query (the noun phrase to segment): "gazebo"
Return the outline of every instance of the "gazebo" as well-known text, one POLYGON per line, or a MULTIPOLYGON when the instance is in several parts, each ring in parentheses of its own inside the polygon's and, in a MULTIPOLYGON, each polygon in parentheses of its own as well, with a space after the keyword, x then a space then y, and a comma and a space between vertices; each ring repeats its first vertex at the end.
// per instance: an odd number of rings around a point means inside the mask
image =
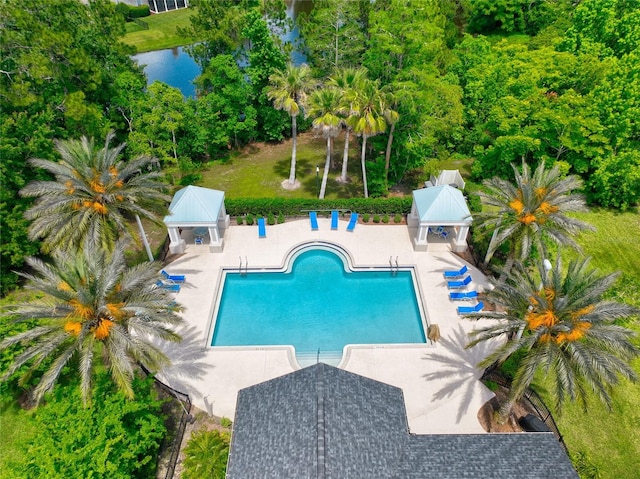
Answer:
POLYGON ((169 208, 170 213, 163 220, 167 226, 170 239, 170 252, 176 254, 184 253, 186 248, 186 241, 182 237, 182 231, 193 231, 194 242, 199 239, 203 244, 208 244, 210 252, 221 252, 223 247, 223 240, 221 231, 229 227, 230 219, 226 212, 224 204, 224 192, 190 185, 180 190, 174 196, 169 208))
POLYGON ((419 251, 428 251, 428 237, 430 232, 445 231, 439 235, 446 238, 452 235, 451 244, 454 252, 466 251, 467 247, 466 239, 472 220, 465 198, 460 190, 448 185, 442 185, 413 191, 413 202, 411 212, 408 218, 408 226, 418 229, 414 242, 414 250, 419 251))

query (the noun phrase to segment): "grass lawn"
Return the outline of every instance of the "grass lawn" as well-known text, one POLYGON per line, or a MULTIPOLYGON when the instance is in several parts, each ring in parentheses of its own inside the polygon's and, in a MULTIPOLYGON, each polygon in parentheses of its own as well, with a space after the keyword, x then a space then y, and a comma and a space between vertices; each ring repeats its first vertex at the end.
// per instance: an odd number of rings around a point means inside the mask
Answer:
POLYGON ((18 464, 24 461, 23 450, 23 446, 34 436, 37 431, 30 412, 24 410, 16 403, 12 397, 0 393, 0 429, 2 436, 2 447, 0 447, 0 476, 5 477, 3 474, 8 474, 11 469, 10 464, 18 464))
POLYGON ((184 28, 190 26, 190 17, 195 13, 193 9, 186 8, 171 12, 153 15, 140 19, 149 25, 149 30, 144 30, 136 24, 132 22, 127 23, 127 32, 122 39, 124 43, 135 47, 138 53, 181 46, 191 44, 199 40, 198 39, 179 36, 176 29, 179 27, 184 28))
MULTIPOLYGON (((591 400, 586 415, 578 403, 565 403, 561 415, 553 414, 573 457, 582 452, 599 472, 602 479, 636 479, 640 466, 640 383, 635 384, 625 381, 613 390, 613 409, 610 413, 595 397, 591 400)), ((597 231, 584 233, 578 238, 585 254, 592 257, 591 265, 606 273, 621 271, 624 275, 617 281, 616 298, 640 307, 640 224, 640 216, 636 213, 617 213, 605 210, 595 210, 591 212, 574 215, 596 227, 597 231)), ((548 406, 553 406, 553 400, 545 390, 544 381, 539 379, 534 388, 543 395, 548 406)), ((633 367, 640 377, 640 360, 634 360, 633 367)), ((640 325, 636 322, 625 326, 640 332, 640 325)))
MULTIPOLYGON (((223 190, 227 198, 250 197, 314 198, 318 196, 319 187, 322 177, 326 155, 326 140, 321 137, 315 137, 312 132, 297 135, 296 176, 302 187, 295 190, 284 190, 281 185, 282 181, 288 179, 291 159, 291 139, 277 144, 253 144, 239 153, 234 153, 230 159, 224 162, 214 162, 202 172, 203 178, 197 185, 209 188, 223 190), (316 166, 320 168, 316 179, 316 166)), ((335 179, 340 176, 344 141, 342 136, 335 141, 334 150, 335 169, 330 170, 325 198, 345 198, 363 195, 360 166, 360 159, 356 141, 351 140, 350 145, 348 177, 352 180, 346 184, 337 183, 335 179)))

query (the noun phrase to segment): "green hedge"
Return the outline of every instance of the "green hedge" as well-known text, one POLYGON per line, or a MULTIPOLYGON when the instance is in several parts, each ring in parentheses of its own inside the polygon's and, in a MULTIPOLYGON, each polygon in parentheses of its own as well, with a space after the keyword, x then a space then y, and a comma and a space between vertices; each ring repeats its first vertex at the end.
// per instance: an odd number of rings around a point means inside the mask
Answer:
POLYGON ((141 18, 150 16, 150 10, 148 5, 134 6, 130 6, 124 3, 120 3, 116 5, 116 11, 124 16, 127 21, 130 21, 137 18, 141 18))
POLYGON ((334 210, 348 210, 364 214, 376 214, 385 215, 406 214, 410 213, 412 202, 412 197, 394 197, 392 198, 358 198, 329 200, 309 199, 261 198, 225 198, 225 205, 227 213, 232 216, 243 216, 249 214, 264 216, 281 213, 287 217, 307 215, 308 211, 334 210))

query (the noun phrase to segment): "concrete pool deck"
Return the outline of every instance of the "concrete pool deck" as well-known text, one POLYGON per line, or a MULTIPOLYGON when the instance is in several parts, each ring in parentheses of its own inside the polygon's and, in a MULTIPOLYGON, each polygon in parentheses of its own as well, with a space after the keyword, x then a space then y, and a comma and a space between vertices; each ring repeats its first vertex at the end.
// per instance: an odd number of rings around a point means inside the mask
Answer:
MULTIPOLYGON (((340 368, 402 388, 404 395, 411 433, 475 433, 484 432, 477 419, 478 409, 494 395, 477 380, 483 372, 474 366, 491 351, 493 344, 482 344, 468 350, 464 349, 469 331, 483 325, 484 321, 472 321, 461 318, 456 311, 457 303, 450 301, 442 271, 460 268, 465 262, 451 251, 448 244, 434 241, 427 252, 414 252, 411 241, 416 232, 405 225, 384 225, 358 224, 353 232, 346 232, 347 220, 340 219, 338 231, 331 231, 329 218, 318 218, 319 229, 311 232, 309 219, 291 220, 281 225, 267 226, 267 237, 260 240, 256 226, 231 226, 224 232, 224 251, 219 253, 210 253, 206 245, 188 245, 186 253, 164 268, 171 274, 186 274, 187 279, 175 299, 186 308, 182 314, 185 320, 182 343, 162 346, 174 364, 157 376, 171 386, 190 395, 195 405, 213 415, 234 418, 237 394, 240 389, 292 372, 299 368, 291 349, 264 347, 229 349, 209 348, 211 316, 222 268, 238 268, 242 259, 250 268, 281 267, 288 251, 303 242, 324 241, 335 243, 349 252, 356 266, 389 266, 389 257, 397 258, 400 266, 415 266, 428 324, 439 324, 442 339, 436 345, 349 347, 340 364, 340 368)), ((486 277, 468 264, 473 280, 469 288, 488 289, 486 277)))

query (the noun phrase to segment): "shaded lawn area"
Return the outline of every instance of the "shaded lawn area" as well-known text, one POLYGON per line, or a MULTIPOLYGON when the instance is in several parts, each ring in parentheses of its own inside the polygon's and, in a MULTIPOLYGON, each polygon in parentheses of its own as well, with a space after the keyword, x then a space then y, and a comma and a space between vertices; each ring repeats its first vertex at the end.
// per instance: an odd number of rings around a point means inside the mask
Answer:
MULTIPOLYGON (((224 162, 216 161, 202 171, 202 179, 197 185, 224 191, 227 198, 252 198, 273 197, 296 198, 317 198, 322 178, 326 153, 326 140, 321 137, 315 137, 313 133, 308 132, 298 135, 297 143, 296 178, 301 184, 301 188, 294 190, 285 190, 281 185, 282 181, 288 179, 291 159, 291 140, 270 144, 263 143, 253 144, 236 153, 232 153, 232 157, 224 162), (320 168, 316 178, 316 166, 320 168)), ((351 180, 348 184, 339 184, 334 180, 340 176, 344 143, 344 139, 340 136, 334 143, 334 158, 335 166, 329 173, 325 198, 345 198, 362 196, 363 192, 360 168, 360 159, 356 141, 352 137, 350 145, 348 176, 351 180)))
POLYGON ((0 447, 0 476, 2 476, 2 471, 8 471, 14 469, 9 464, 21 464, 24 460, 24 448, 29 441, 34 437, 37 431, 36 426, 30 411, 26 411, 21 408, 11 395, 7 394, 4 387, 0 393, 0 429, 2 436, 2 447, 0 447))
MULTIPOLYGON (((575 463, 575 456, 582 452, 599 472, 601 478, 636 479, 640 466, 640 384, 624 381, 613 390, 613 409, 610 413, 604 404, 595 397, 590 397, 588 413, 584 412, 579 403, 565 403, 561 414, 553 413, 575 463)), ((598 229, 594 232, 584 232, 579 239, 579 244, 583 247, 585 255, 592 257, 591 266, 596 267, 604 274, 620 270, 623 274, 616 284, 614 295, 616 299, 640 307, 640 217, 637 212, 620 213, 604 210, 594 210, 588 213, 574 214, 579 218, 590 223, 598 229)), ((546 389, 543 374, 538 374, 535 387, 550 408, 555 402, 546 389)), ((631 365, 640 377, 640 359, 636 359, 631 365)), ((624 325, 640 333, 638 321, 624 325)), ((640 339, 635 342, 640 345, 640 339)))
POLYGON ((185 28, 190 26, 190 17, 196 12, 192 9, 188 8, 175 11, 153 15, 140 19, 149 25, 149 30, 144 30, 135 23, 130 21, 126 25, 127 33, 122 37, 122 41, 127 44, 135 47, 138 53, 187 45, 197 42, 199 39, 180 36, 177 32, 177 28, 185 28))

